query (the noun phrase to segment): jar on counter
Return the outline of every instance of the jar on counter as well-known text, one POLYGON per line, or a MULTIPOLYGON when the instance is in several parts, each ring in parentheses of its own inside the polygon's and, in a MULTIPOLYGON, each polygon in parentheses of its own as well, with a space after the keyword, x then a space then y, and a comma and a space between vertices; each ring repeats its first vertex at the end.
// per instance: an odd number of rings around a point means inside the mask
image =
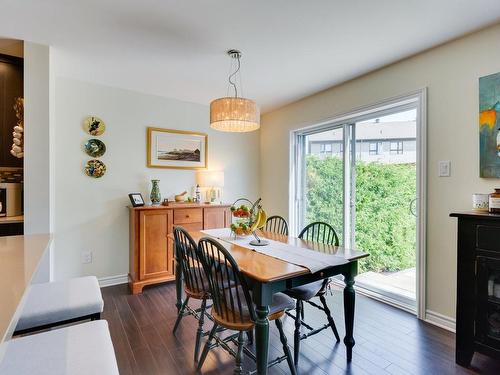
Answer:
POLYGON ((500 213, 500 188, 496 188, 494 193, 489 194, 489 212, 492 213, 500 213))

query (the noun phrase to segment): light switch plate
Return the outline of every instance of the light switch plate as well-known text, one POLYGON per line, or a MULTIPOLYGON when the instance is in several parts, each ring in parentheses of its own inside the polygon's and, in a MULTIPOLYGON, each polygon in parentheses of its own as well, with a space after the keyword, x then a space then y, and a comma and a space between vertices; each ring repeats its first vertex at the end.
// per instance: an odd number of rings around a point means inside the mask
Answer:
POLYGON ((438 166, 438 173, 439 177, 450 177, 451 162, 449 161, 439 161, 438 166))

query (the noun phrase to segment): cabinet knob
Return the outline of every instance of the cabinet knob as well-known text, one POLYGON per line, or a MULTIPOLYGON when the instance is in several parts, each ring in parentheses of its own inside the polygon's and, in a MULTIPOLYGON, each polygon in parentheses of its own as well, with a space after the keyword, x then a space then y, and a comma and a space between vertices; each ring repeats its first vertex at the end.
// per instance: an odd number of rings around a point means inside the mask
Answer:
POLYGON ((187 215, 186 214, 186 218, 189 218, 191 216, 187 215))

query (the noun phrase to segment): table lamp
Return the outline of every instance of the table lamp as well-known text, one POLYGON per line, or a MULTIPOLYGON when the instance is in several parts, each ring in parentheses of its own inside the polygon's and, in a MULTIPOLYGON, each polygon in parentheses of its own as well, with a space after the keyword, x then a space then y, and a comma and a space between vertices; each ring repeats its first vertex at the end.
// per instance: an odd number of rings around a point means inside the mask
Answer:
POLYGON ((201 188, 205 188, 206 194, 205 201, 212 203, 222 203, 222 189, 224 186, 224 171, 212 171, 208 170, 206 171, 198 171, 196 178, 197 183, 201 188))

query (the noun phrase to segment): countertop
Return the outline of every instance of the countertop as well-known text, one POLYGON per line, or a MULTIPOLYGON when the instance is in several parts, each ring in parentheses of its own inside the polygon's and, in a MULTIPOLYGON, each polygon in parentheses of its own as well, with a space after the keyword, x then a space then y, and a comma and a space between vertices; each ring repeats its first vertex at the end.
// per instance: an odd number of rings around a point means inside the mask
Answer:
POLYGON ((2 280, 0 291, 0 343, 10 339, 17 323, 23 305, 26 292, 31 283, 33 277, 44 254, 47 250, 49 246, 51 238, 49 234, 37 234, 32 235, 0 237, 0 280, 2 280))
POLYGON ((450 214, 450 217, 455 217, 462 218, 466 217, 480 219, 493 219, 500 220, 500 214, 494 213, 490 213, 487 211, 482 211, 476 210, 478 211, 473 211, 455 212, 450 214))
POLYGON ((18 215, 20 216, 1 217, 0 218, 0 224, 20 223, 24 222, 24 216, 22 215, 18 215))

